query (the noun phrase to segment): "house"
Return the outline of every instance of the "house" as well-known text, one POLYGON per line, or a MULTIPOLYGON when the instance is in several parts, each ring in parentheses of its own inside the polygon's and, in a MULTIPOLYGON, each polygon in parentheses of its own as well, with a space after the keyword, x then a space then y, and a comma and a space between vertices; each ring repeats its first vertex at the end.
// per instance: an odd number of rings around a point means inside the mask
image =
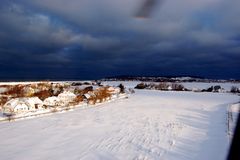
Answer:
POLYGON ((83 97, 83 101, 86 103, 88 103, 90 98, 91 98, 91 95, 89 93, 85 93, 82 97, 83 97))
POLYGON ((108 87, 107 91, 108 90, 111 94, 119 94, 120 92, 120 88, 118 87, 113 88, 115 87, 108 87))
POLYGON ((168 86, 167 89, 167 90, 171 91, 169 90, 172 90, 172 86, 168 86))
POLYGON ((93 91, 89 91, 89 92, 83 95, 83 96, 85 100, 86 103, 87 101, 87 103, 92 105, 96 103, 99 103, 100 101, 97 97, 96 93, 93 91))
MULTIPOLYGON (((115 99, 118 98, 118 97, 120 93, 120 88, 118 87, 109 87, 108 90, 111 95, 111 99, 115 99)), ((108 100, 110 99, 105 99, 108 100)))
POLYGON ((84 98, 88 100, 91 96, 91 95, 87 93, 83 95, 84 98))
POLYGON ((3 107, 3 114, 7 115, 18 114, 25 113, 38 110, 38 109, 42 108, 43 104, 43 102, 37 97, 33 97, 29 98, 15 98, 8 101, 3 107))
POLYGON ((27 105, 28 103, 30 107, 30 110, 38 110, 43 108, 43 101, 41 100, 37 97, 32 97, 30 98, 26 98, 27 105))
POLYGON ((76 95, 73 93, 69 91, 64 91, 64 92, 59 94, 58 97, 60 100, 66 103, 68 103, 72 101, 76 98, 76 95))
POLYGON ((111 97, 111 99, 115 99, 119 97, 118 96, 117 94, 113 94, 111 97))
POLYGON ((45 107, 54 107, 63 106, 64 104, 65 103, 58 98, 59 97, 53 96, 51 97, 49 97, 44 100, 43 103, 45 107))

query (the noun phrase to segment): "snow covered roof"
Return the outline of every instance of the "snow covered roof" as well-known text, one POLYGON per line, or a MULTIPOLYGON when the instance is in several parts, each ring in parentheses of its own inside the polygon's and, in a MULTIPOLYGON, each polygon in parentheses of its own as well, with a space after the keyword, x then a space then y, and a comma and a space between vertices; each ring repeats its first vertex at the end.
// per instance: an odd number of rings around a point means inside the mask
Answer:
POLYGON ((119 93, 120 92, 120 88, 118 87, 109 87, 108 90, 109 92, 114 93, 119 93))
POLYGON ((31 97, 29 98, 15 98, 8 101, 4 106, 6 108, 11 108, 13 109, 18 105, 22 103, 28 106, 29 107, 34 107, 36 103, 37 104, 41 105, 44 103, 37 97, 31 97))
POLYGON ((59 101, 59 98, 55 96, 51 96, 53 97, 49 97, 44 100, 44 102, 51 101, 59 101))
POLYGON ((73 93, 69 91, 65 91, 57 96, 59 97, 58 98, 65 103, 72 101, 75 97, 76 99, 76 95, 73 93))
POLYGON ((77 96, 73 93, 69 91, 64 91, 64 92, 59 94, 58 97, 60 98, 71 97, 75 97, 77 96))
POLYGON ((12 99, 5 103, 6 104, 2 107, 5 108, 9 108, 14 109, 17 105, 21 103, 25 103, 23 100, 23 98, 15 98, 13 99, 12 99))
POLYGON ((60 102, 60 99, 58 97, 54 96, 50 97, 49 97, 45 99, 43 103, 46 105, 55 105, 60 102))
POLYGON ((108 87, 107 90, 110 91, 110 92, 115 90, 115 88, 111 86, 112 87, 108 87))
POLYGON ((32 97, 30 98, 26 98, 26 100, 24 100, 32 106, 34 106, 36 104, 42 105, 43 103, 44 102, 37 97, 32 97))
POLYGON ((87 93, 83 95, 88 99, 92 96, 91 95, 87 93))

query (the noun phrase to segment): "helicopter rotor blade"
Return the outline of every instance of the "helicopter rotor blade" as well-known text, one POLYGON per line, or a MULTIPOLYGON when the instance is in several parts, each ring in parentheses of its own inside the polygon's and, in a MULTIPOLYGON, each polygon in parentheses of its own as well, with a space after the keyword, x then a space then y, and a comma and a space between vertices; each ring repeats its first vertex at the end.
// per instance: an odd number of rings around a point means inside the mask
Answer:
POLYGON ((146 18, 150 17, 151 14, 159 1, 163 1, 161 0, 144 0, 141 6, 138 10, 136 14, 135 13, 135 17, 140 18, 146 18))

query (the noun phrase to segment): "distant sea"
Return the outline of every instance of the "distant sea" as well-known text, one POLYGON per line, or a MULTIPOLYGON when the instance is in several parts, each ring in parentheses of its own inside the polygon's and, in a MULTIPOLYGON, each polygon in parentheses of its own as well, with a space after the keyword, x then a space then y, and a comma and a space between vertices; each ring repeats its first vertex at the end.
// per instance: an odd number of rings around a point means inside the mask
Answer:
POLYGON ((43 79, 37 78, 12 78, 10 79, 0 79, 0 82, 31 82, 46 81, 83 81, 96 80, 94 79, 82 79, 78 78, 80 79, 66 78, 61 79, 59 78, 47 78, 43 79))

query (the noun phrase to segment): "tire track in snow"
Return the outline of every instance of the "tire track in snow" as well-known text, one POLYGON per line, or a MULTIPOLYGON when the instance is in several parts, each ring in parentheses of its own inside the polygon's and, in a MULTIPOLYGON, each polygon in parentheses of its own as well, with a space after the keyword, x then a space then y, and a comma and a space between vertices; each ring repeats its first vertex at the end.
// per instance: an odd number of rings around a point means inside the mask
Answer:
POLYGON ((124 119, 119 122, 119 125, 123 127, 121 130, 117 130, 114 134, 106 136, 101 139, 96 143, 92 144, 88 150, 105 150, 111 153, 119 153, 124 152, 125 154, 126 150, 133 152, 138 152, 137 156, 130 159, 158 159, 162 157, 169 151, 174 147, 177 137, 180 133, 182 128, 181 124, 170 122, 163 122, 158 116, 150 117, 147 115, 140 117, 133 116, 122 118, 119 119, 124 119))

